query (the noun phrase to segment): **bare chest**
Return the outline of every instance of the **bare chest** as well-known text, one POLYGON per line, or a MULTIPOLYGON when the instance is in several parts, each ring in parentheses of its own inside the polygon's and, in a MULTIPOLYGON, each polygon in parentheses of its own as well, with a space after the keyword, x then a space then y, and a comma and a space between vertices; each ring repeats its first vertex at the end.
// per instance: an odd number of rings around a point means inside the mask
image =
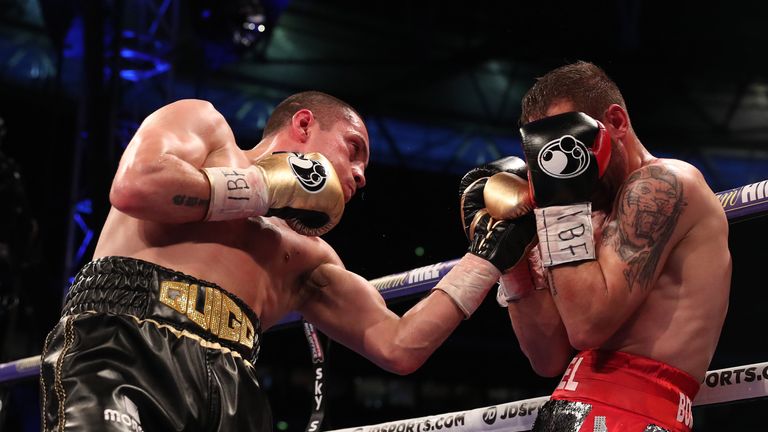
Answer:
POLYGON ((296 233, 281 221, 273 218, 258 218, 252 221, 206 222, 176 225, 154 224, 129 218, 124 221, 117 221, 122 229, 113 231, 110 235, 111 239, 102 239, 101 255, 114 255, 129 256, 149 261, 215 284, 240 298, 253 309, 260 318, 264 327, 268 327, 294 308, 303 295, 305 275, 321 263, 328 260, 327 246, 318 238, 302 236, 296 233))

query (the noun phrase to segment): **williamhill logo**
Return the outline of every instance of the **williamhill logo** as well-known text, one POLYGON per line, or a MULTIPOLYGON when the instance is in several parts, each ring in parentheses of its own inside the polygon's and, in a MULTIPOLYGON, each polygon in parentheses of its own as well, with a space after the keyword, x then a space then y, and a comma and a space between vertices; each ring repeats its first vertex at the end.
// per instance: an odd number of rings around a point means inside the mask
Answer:
POLYGON ((768 210, 768 180, 759 182, 720 192, 716 194, 720 203, 727 214, 734 217, 753 214, 763 213, 768 210))
POLYGON ((369 281, 379 290, 387 290, 431 282, 439 280, 442 270, 446 268, 446 263, 436 263, 438 264, 429 265, 405 272, 395 274, 376 279, 369 281))

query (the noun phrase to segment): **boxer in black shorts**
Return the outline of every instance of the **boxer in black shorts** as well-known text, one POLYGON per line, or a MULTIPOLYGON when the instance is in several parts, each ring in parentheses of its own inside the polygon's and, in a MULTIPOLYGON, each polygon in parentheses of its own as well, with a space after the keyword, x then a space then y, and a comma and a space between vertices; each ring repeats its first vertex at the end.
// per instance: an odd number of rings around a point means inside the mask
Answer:
POLYGON ((471 315, 508 265, 521 257, 510 257, 503 246, 508 223, 474 229, 469 249, 432 292, 401 317, 390 311, 378 291, 367 280, 345 269, 334 249, 319 237, 339 222, 346 202, 364 185, 369 153, 368 130, 358 113, 344 102, 324 93, 311 91, 296 94, 278 104, 265 127, 263 138, 255 147, 242 151, 224 117, 207 101, 182 99, 159 109, 144 120, 123 154, 109 194, 112 208, 101 231, 92 262, 83 267, 69 293, 61 320, 49 335, 44 351, 41 389, 44 431, 271 430, 269 407, 253 373, 260 331, 266 331, 290 311, 296 311, 325 334, 389 371, 404 375, 417 369, 463 320, 471 315))
POLYGON ((48 338, 43 352, 44 364, 41 374, 44 390, 42 401, 45 413, 43 430, 64 430, 64 424, 97 430, 165 431, 170 430, 270 430, 272 417, 265 396, 256 379, 253 363, 258 355, 261 330, 259 320, 250 308, 239 299, 213 284, 145 261, 119 257, 104 257, 88 263, 78 274, 68 294, 64 315, 48 338), (241 408, 256 415, 230 416, 241 408))

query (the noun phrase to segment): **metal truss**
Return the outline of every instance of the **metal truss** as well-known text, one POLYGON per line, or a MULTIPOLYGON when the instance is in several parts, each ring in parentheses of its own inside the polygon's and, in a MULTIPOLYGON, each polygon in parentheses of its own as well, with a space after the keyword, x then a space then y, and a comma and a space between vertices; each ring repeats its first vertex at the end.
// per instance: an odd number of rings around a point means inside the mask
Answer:
POLYGON ((108 181, 124 148, 151 104, 162 105, 173 97, 174 83, 171 57, 179 30, 179 0, 150 0, 130 1, 115 0, 101 2, 96 12, 84 11, 85 22, 83 67, 88 84, 83 98, 80 131, 75 150, 75 162, 76 172, 72 179, 72 199, 65 268, 65 278, 67 282, 91 254, 95 244, 92 240, 97 230, 94 226, 103 222, 109 206, 105 198, 108 194, 108 181), (101 169, 95 169, 83 159, 100 158, 101 169))

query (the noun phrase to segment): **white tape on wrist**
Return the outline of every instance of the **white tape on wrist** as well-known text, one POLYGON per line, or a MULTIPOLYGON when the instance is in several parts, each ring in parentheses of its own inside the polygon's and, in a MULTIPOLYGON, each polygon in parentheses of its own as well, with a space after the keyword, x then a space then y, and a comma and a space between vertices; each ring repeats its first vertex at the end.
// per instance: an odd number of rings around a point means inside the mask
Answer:
POLYGON ((535 213, 542 263, 544 267, 548 267, 566 263, 591 259, 595 259, 595 249, 591 213, 591 203, 580 203, 566 206, 554 206, 535 209, 535 213))
POLYGON ((467 253, 437 284, 432 290, 440 290, 446 293, 456 304, 464 314, 467 320, 480 305, 491 288, 499 279, 500 273, 498 269, 488 261, 472 254, 467 253))
POLYGON ((238 219, 265 215, 269 209, 267 200, 268 192, 261 172, 256 168, 211 167, 201 169, 207 177, 211 187, 211 193, 208 211, 205 220, 214 221, 238 219))

